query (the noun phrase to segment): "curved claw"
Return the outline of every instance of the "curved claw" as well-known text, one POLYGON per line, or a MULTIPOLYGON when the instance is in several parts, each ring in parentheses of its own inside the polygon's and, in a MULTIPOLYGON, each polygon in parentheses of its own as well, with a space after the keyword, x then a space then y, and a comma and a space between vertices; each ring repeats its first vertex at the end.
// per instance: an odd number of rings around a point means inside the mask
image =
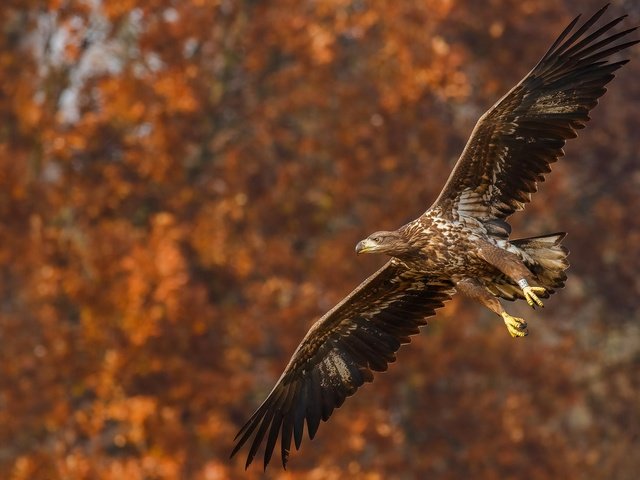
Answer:
POLYGON ((522 318, 514 317, 505 312, 502 312, 501 315, 509 332, 512 337, 523 337, 528 335, 527 325, 526 321, 522 318))
POLYGON ((537 305, 541 307, 545 307, 544 306, 543 302, 539 299, 538 294, 542 295, 546 292, 545 288, 541 287, 536 287, 526 286, 522 288, 525 299, 529 305, 533 308, 537 305))

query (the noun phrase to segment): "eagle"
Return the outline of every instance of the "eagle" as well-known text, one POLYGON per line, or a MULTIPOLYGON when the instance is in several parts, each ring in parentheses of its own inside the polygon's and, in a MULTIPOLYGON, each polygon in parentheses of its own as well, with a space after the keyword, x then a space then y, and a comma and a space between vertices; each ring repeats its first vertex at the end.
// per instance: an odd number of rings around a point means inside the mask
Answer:
POLYGON ((399 349, 456 292, 476 300, 502 318, 511 337, 524 337, 528 333, 526 320, 507 314, 499 299, 524 300, 532 307, 543 306, 543 300, 565 285, 568 251, 561 243, 564 232, 522 239, 510 239, 511 228, 506 218, 525 207, 554 162, 562 155, 566 140, 577 136, 617 70, 629 60, 612 60, 612 56, 640 41, 627 39, 634 27, 613 34, 612 29, 627 16, 622 16, 597 27, 607 5, 579 26, 579 15, 565 29, 531 71, 480 118, 440 195, 423 215, 394 231, 378 231, 356 244, 356 254, 377 253, 391 257, 387 263, 317 321, 302 340, 272 391, 239 431, 231 458, 249 441, 245 469, 251 464, 265 438, 264 469, 271 460, 279 436, 282 466, 286 467, 293 440, 297 450, 302 442, 305 422, 309 438, 313 439, 320 424, 364 383, 373 381, 373 372, 385 371, 399 349))

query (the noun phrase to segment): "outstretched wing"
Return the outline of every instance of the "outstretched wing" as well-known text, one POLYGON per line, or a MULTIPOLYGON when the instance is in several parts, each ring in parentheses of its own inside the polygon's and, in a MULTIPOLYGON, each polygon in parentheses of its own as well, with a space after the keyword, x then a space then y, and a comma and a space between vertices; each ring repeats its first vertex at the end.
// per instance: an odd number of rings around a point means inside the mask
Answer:
POLYGON ((297 450, 302 440, 305 420, 310 440, 314 437, 321 419, 327 421, 334 409, 341 406, 347 396, 353 395, 362 384, 373 380, 373 371, 385 371, 389 363, 395 361, 395 353, 401 345, 410 342, 409 336, 419 333, 419 326, 426 324, 425 317, 432 316, 455 291, 451 282, 433 281, 422 275, 407 270, 396 261, 391 260, 313 325, 296 350, 282 375, 269 395, 238 433, 231 457, 253 436, 245 467, 251 463, 262 441, 267 438, 264 456, 265 469, 271 458, 279 435, 281 439, 281 456, 285 468, 293 437, 297 450))
POLYGON ((629 60, 610 62, 610 56, 639 42, 617 43, 636 28, 610 34, 611 29, 625 17, 620 17, 596 29, 595 24, 608 7, 604 7, 575 30, 579 17, 573 20, 529 74, 479 119, 463 152, 445 186, 432 208, 441 208, 444 215, 454 219, 470 217, 484 221, 502 219, 523 208, 537 188, 537 181, 544 181, 544 174, 551 172, 550 165, 565 153, 562 149, 566 140, 577 136, 576 130, 584 127, 589 118, 588 114, 606 90, 604 86, 614 77, 613 73, 629 60))

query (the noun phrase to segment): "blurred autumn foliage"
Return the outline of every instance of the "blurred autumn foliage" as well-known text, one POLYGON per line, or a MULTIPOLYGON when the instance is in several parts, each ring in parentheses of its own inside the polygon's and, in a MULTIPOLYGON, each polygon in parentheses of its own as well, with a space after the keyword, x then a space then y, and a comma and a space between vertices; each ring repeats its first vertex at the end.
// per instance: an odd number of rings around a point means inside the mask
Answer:
MULTIPOLYGON (((354 243, 374 230, 395 228, 424 211, 438 193, 478 117, 528 71, 575 13, 593 13, 601 1, 343 0, 172 0, 3 0, 0 12, 0 478, 16 479, 192 479, 262 478, 260 466, 242 472, 243 458, 227 459, 236 430, 270 390, 309 325, 385 260, 354 257, 354 243)), ((398 363, 351 399, 291 459, 289 472, 272 465, 265 478, 463 479, 635 479, 640 469, 640 166, 640 49, 635 48, 582 136, 573 143, 527 211, 513 218, 518 237, 567 229, 572 264, 568 286, 537 313, 512 305, 510 309, 528 318, 532 334, 523 341, 511 339, 499 319, 470 301, 454 300, 399 355, 398 363)), ((615 0, 608 17, 628 12, 627 26, 640 24, 640 3, 615 0)))

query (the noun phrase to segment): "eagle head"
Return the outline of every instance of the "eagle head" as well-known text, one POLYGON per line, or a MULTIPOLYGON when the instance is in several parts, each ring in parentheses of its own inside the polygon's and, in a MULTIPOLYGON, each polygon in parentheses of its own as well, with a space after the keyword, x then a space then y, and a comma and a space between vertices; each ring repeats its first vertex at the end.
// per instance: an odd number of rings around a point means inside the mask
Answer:
POLYGON ((357 254, 366 253, 383 253, 392 256, 401 256, 404 254, 409 253, 412 249, 410 245, 404 237, 397 231, 379 231, 372 234, 357 244, 355 250, 357 254))

